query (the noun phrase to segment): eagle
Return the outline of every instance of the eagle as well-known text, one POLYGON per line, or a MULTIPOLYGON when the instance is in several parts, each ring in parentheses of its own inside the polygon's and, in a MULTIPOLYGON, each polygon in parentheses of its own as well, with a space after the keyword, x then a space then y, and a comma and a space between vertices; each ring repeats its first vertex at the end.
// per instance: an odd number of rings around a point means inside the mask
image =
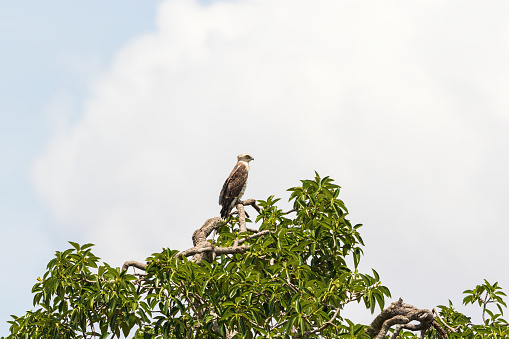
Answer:
POLYGON ((234 168, 226 180, 220 193, 219 199, 219 203, 222 207, 220 212, 221 218, 226 219, 233 208, 240 200, 246 189, 250 161, 255 160, 252 156, 246 153, 244 153, 237 156, 238 161, 234 168))

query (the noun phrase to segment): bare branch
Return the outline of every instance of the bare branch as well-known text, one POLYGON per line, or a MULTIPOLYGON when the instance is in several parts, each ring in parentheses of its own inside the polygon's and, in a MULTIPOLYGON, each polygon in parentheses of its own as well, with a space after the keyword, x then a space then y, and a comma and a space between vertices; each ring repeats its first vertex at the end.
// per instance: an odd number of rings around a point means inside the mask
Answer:
POLYGON ((245 242, 246 241, 254 239, 272 232, 269 230, 265 230, 254 234, 248 237, 240 239, 238 243, 241 244, 245 242))
POLYGON ((213 238, 210 244, 208 240, 207 242, 207 237, 214 231, 223 226, 227 224, 227 222, 218 217, 207 219, 205 222, 199 229, 194 232, 192 238, 194 247, 178 254, 177 257, 180 258, 186 256, 194 255, 192 260, 195 262, 201 262, 202 259, 206 260, 210 262, 214 259, 214 252, 208 254, 205 252, 211 252, 208 250, 200 250, 206 248, 214 248, 214 240, 213 238))
MULTIPOLYGON (((435 315, 447 329, 451 332, 455 332, 462 326, 460 325, 459 325, 455 328, 450 327, 442 318, 436 308, 432 308, 434 309, 432 310, 435 315)), ((445 337, 447 335, 444 330, 440 327, 440 329, 444 332, 443 336, 445 337)), ((440 330, 434 326, 437 330, 438 331, 440 330)))
POLYGON ((292 209, 286 212, 282 213, 284 215, 290 214, 290 213, 298 211, 295 209, 296 208, 292 209))
POLYGON ((128 269, 129 267, 133 267, 146 271, 147 265, 146 263, 142 263, 135 261, 127 261, 123 264, 122 269, 122 271, 124 271, 128 269))
POLYGON ((395 329, 392 336, 391 335, 391 339, 396 339, 398 336, 400 332, 403 328, 403 325, 397 325, 395 328, 395 329))
POLYGON ((248 245, 242 245, 244 246, 232 247, 219 247, 214 249, 215 253, 219 255, 224 254, 232 254, 243 253, 247 251, 252 247, 248 245))
POLYGON ((245 206, 249 206, 248 205, 253 207, 258 213, 259 214, 261 213, 261 209, 260 208, 257 204, 255 199, 249 199, 242 201, 239 203, 245 206))
POLYGON ((223 254, 229 254, 244 253, 252 247, 247 245, 242 246, 222 247, 213 247, 211 246, 200 248, 193 247, 193 248, 180 252, 176 257, 178 258, 187 257, 197 254, 214 251, 215 253, 220 255, 223 254))
POLYGON ((426 309, 419 309, 414 306, 408 304, 404 304, 401 298, 396 302, 392 303, 389 307, 384 310, 374 319, 366 333, 372 338, 380 339, 384 338, 391 327, 396 325, 395 333, 403 329, 407 329, 413 331, 425 331, 431 327, 434 319, 432 312, 426 309), (410 321, 418 321, 420 324, 411 324, 410 321))
MULTIPOLYGON (((192 259, 196 262, 203 260, 203 253, 212 252, 212 257, 218 254, 228 254, 243 253, 249 250, 250 246, 238 246, 245 242, 267 234, 271 232, 270 230, 259 231, 252 229, 249 230, 256 232, 256 233, 248 237, 236 240, 234 246, 230 247, 214 247, 214 239, 210 242, 206 239, 210 233, 214 232, 225 224, 220 218, 216 217, 207 220, 202 227, 194 232, 193 237, 193 241, 194 247, 183 251, 177 254, 176 257, 180 259, 183 257, 187 257, 199 254, 202 254, 198 257, 192 259)), ((126 270, 130 267, 134 267, 146 271, 147 264, 134 261, 126 261, 122 267, 122 270, 126 270)))
POLYGON ((275 325, 271 327, 271 331, 272 330, 281 326, 282 326, 288 322, 290 320, 285 320, 281 322, 276 324, 275 325))
POLYGON ((246 222, 245 220, 246 216, 244 208, 244 206, 242 203, 238 203, 240 204, 237 204, 237 209, 239 213, 239 232, 242 233, 247 231, 246 222))
POLYGON ((203 248, 194 247, 183 251, 177 254, 176 257, 180 259, 183 257, 188 257, 197 254, 207 252, 214 250, 214 247, 210 246, 206 247, 201 247, 203 248))
POLYGON ((196 246, 203 242, 206 242, 206 238, 210 235, 210 233, 220 227, 224 226, 226 223, 221 218, 217 217, 213 218, 211 218, 205 221, 205 222, 199 229, 194 232, 192 238, 194 247, 195 246, 196 246))

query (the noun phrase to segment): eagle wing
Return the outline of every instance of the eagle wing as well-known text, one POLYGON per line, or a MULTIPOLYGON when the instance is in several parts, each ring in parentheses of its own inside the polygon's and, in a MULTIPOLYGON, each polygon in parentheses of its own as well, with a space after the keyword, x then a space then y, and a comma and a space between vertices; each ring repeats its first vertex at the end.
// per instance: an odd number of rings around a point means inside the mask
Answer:
POLYGON ((225 201, 230 199, 235 198, 240 194, 246 182, 248 177, 248 173, 247 166, 241 164, 237 164, 226 180, 224 184, 220 193, 219 200, 219 204, 222 205, 225 201))
POLYGON ((232 201, 240 195, 247 181, 248 175, 248 169, 246 165, 241 163, 236 165, 225 182, 220 193, 219 200, 219 204, 223 206, 223 209, 228 208, 232 201))

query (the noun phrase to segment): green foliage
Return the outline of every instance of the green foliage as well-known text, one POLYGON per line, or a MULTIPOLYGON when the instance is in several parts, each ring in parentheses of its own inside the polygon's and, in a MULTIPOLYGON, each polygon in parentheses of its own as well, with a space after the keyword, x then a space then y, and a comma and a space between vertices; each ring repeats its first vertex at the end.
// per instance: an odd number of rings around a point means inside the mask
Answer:
POLYGON ((499 316, 503 315, 503 311, 502 306, 508 308, 502 297, 507 295, 502 291, 502 288, 498 286, 498 282, 492 285, 486 280, 484 280, 484 284, 476 286, 475 290, 467 290, 462 293, 467 294, 467 295, 463 300, 463 304, 472 304, 476 303, 483 308, 483 320, 486 326, 487 325, 500 322, 499 316), (498 317, 494 313, 490 311, 487 307, 489 303, 493 303, 496 305, 499 312, 498 317), (485 317, 485 312, 490 316, 487 320, 485 317))
MULTIPOLYGON (((488 339, 501 338, 509 338, 509 327, 507 321, 502 318, 503 312, 502 306, 506 308, 506 304, 502 297, 506 295, 498 285, 498 283, 491 284, 485 279, 484 284, 478 285, 472 290, 467 290, 463 292, 466 295, 463 300, 463 305, 472 304, 476 304, 480 306, 483 320, 483 324, 473 324, 470 318, 454 309, 452 302, 450 300, 448 306, 438 306, 441 317, 443 321, 437 320, 443 328, 446 328, 444 322, 451 328, 456 331, 449 333, 449 338, 466 338, 479 339, 484 338, 488 339), (487 309, 489 304, 495 304, 498 312, 487 309)), ((426 337, 431 339, 440 338, 434 329, 427 333, 426 337)), ((420 338, 416 335, 408 332, 404 334, 410 338, 420 338)))
POLYGON ((83 338, 95 335, 101 338, 101 333, 115 333, 119 335, 121 330, 127 333, 135 325, 140 325, 139 317, 129 311, 137 310, 140 297, 131 281, 136 278, 106 264, 98 267, 98 258, 91 253, 92 244, 80 245, 70 242, 73 247, 63 252, 56 252, 56 257, 48 263, 47 270, 42 279, 38 278, 39 282, 35 284, 32 290, 34 294, 33 304, 38 307, 36 311, 29 311, 25 316, 19 317, 13 316, 10 338, 83 338), (96 273, 92 273, 91 269, 97 269, 96 273))
MULTIPOLYGON (((352 225, 346 217, 348 212, 343 202, 339 198, 340 188, 329 177, 321 178, 316 174, 315 180, 303 180, 301 186, 289 189, 294 210, 285 213, 277 205, 278 199, 272 197, 258 201, 261 211, 254 221, 262 235, 251 237, 252 233, 239 233, 239 217, 232 217, 219 231, 214 246, 233 247, 240 242, 251 247, 247 252, 217 256, 214 260, 197 262, 177 255, 179 251, 166 249, 147 258, 148 265, 144 276, 129 274, 100 261, 91 251, 92 244, 81 245, 71 242, 72 248, 57 254, 48 264, 46 272, 33 287, 35 309, 20 317, 12 316, 9 339, 27 338, 118 338, 122 336, 141 339, 178 338, 297 338, 301 337, 350 338, 367 338, 364 325, 356 324, 343 316, 344 306, 351 302, 362 302, 373 313, 378 306, 382 310, 390 293, 381 283, 376 270, 369 274, 358 272, 364 244, 359 232, 361 225, 352 225)), ((454 309, 450 300, 448 306, 438 306, 441 319, 436 319, 443 328, 453 329, 448 338, 509 338, 509 324, 502 318, 506 296, 500 287, 485 280, 484 283, 464 292, 463 304, 476 304, 481 308, 483 323, 478 325, 472 323, 470 318, 454 309)), ((424 336, 430 339, 440 338, 435 329, 430 329, 424 336)), ((418 338, 417 334, 409 331, 398 334, 402 338, 418 338)))
MULTIPOLYGON (((35 310, 19 317, 13 316, 10 338, 99 338, 127 336, 138 338, 225 338, 227 333, 237 332, 237 338, 288 338, 301 336, 307 332, 313 337, 340 338, 363 338, 365 326, 355 324, 342 316, 343 307, 350 302, 362 302, 373 312, 377 306, 382 310, 385 297, 390 296, 389 290, 381 285, 378 274, 373 270, 371 274, 360 273, 357 268, 362 254, 363 242, 359 232, 360 225, 352 225, 348 219, 346 205, 338 198, 340 189, 329 177, 321 178, 317 174, 314 180, 303 180, 302 186, 289 189, 295 212, 285 213, 275 204, 280 200, 273 197, 258 201, 261 211, 255 221, 260 231, 268 230, 268 234, 247 240, 242 244, 252 246, 246 253, 219 256, 211 262, 196 263, 185 258, 176 258, 178 251, 166 249, 149 257, 145 276, 135 276, 106 265, 99 265, 99 259, 90 252, 91 244, 81 246, 73 242, 71 249, 56 253, 56 257, 49 263, 45 274, 33 288, 35 310)), ((236 241, 249 236, 250 232, 238 234, 238 217, 233 217, 227 226, 221 228, 215 246, 234 246, 236 241)))

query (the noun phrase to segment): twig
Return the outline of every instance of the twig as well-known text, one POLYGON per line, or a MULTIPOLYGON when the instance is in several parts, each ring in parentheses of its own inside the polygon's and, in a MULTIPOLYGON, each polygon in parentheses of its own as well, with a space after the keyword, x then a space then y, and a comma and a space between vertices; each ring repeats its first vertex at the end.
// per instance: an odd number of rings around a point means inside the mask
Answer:
POLYGON ((290 213, 298 211, 294 208, 286 212, 281 213, 284 215, 290 214, 290 213))
POLYGON ((488 300, 488 292, 486 292, 486 294, 485 298, 483 302, 483 311, 482 313, 483 323, 486 323, 485 317, 486 307, 487 309, 487 304, 490 302, 491 298, 488 300))
POLYGON ((271 327, 271 331, 272 330, 281 326, 287 323, 289 320, 285 320, 271 327))
POLYGON ((442 318, 439 313, 437 309, 436 308, 432 308, 434 309, 432 310, 435 315, 447 329, 451 332, 455 332, 462 326, 460 325, 459 325, 455 328, 450 327, 442 318))
POLYGON ((269 230, 265 230, 254 234, 248 237, 240 239, 238 242, 238 244, 241 244, 245 242, 246 241, 254 239, 272 232, 269 230))
POLYGON ((335 312, 333 316, 330 320, 326 322, 321 326, 320 327, 313 330, 298 334, 295 337, 294 335, 295 338, 306 337, 310 335, 321 331, 327 327, 331 325, 333 325, 333 323, 338 315, 341 308, 337 307, 335 312))

